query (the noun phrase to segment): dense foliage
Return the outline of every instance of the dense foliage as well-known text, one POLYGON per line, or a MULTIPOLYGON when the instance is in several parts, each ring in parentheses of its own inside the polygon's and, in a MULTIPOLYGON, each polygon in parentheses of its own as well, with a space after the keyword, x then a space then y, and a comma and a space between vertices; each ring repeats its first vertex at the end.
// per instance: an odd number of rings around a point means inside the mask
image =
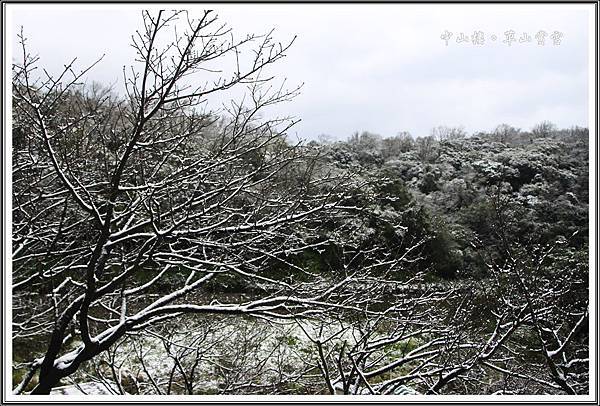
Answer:
POLYGON ((510 137, 501 131, 508 126, 501 126, 494 132, 438 140, 430 136, 413 140, 407 132, 387 139, 370 133, 355 134, 346 141, 326 145, 332 165, 356 169, 369 185, 372 198, 368 205, 372 217, 364 223, 366 233, 372 233, 392 244, 398 233, 385 233, 391 229, 402 230, 402 235, 428 239, 422 252, 434 276, 446 279, 457 278, 483 278, 487 273, 486 258, 502 259, 506 252, 506 237, 513 244, 528 247, 552 243, 557 239, 564 239, 570 249, 586 255, 588 240, 588 158, 589 150, 587 129, 555 130, 548 134, 539 135, 534 132, 516 132, 510 137))

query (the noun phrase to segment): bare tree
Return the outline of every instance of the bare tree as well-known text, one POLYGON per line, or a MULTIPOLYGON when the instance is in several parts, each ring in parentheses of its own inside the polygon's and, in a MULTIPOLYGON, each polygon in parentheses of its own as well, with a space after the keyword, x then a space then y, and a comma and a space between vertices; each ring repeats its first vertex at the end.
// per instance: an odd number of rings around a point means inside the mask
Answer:
POLYGON ((507 124, 504 123, 500 124, 494 129, 493 134, 500 138, 500 142, 507 142, 511 138, 516 136, 520 133, 520 129, 519 129, 507 124))
POLYGON ((374 291, 368 292, 373 302, 388 300, 388 304, 380 311, 377 305, 354 316, 348 313, 334 321, 325 322, 320 329, 304 331, 314 345, 314 358, 323 378, 323 386, 330 394, 405 394, 561 394, 582 394, 588 392, 587 362, 589 362, 583 328, 588 316, 585 303, 562 308, 554 303, 565 303, 567 296, 576 293, 570 284, 559 285, 554 280, 551 286, 563 286, 559 291, 537 281, 526 281, 525 270, 514 265, 497 272, 489 289, 480 290, 466 284, 455 289, 423 285, 421 292, 415 278, 397 286, 387 295, 374 291), (389 304, 391 296, 397 299, 389 304))
POLYGON ((409 132, 405 131, 399 131, 395 137, 384 138, 382 141, 382 152, 385 158, 396 157, 403 153, 411 150, 414 146, 414 140, 412 136, 409 132))
POLYGON ((451 140, 463 138, 467 135, 463 127, 455 127, 441 126, 437 126, 432 129, 430 135, 435 139, 439 141, 451 140))
MULTIPOLYGON (((509 238, 510 199, 497 193, 492 203, 495 212, 492 222, 500 241, 498 249, 505 252, 500 256, 484 254, 490 275, 480 282, 461 281, 454 284, 427 283, 420 273, 397 282, 384 273, 379 275, 374 284, 363 284, 352 292, 354 302, 368 301, 368 305, 355 309, 346 309, 323 321, 319 327, 302 329, 314 346, 313 362, 321 373, 323 392, 334 394, 549 394, 584 394, 589 392, 589 360, 587 331, 588 315, 586 263, 574 259, 566 238, 559 238, 550 244, 526 246, 509 238)), ((386 271, 403 266, 402 261, 391 260, 386 264, 386 271)))
POLYGON ((418 157, 420 158, 422 162, 432 163, 436 162, 439 157, 441 153, 438 143, 433 136, 426 136, 424 137, 420 137, 416 139, 417 153, 418 157))
POLYGON ((124 73, 127 97, 122 99, 107 91, 77 85, 90 68, 76 73, 73 60, 58 77, 35 72, 37 59, 27 53, 23 36, 23 61, 13 66, 15 122, 13 221, 13 292, 18 303, 20 295, 35 290, 52 298, 32 312, 14 312, 13 339, 23 338, 35 332, 45 338, 43 355, 28 362, 28 371, 14 392, 23 393, 37 373, 33 394, 49 393, 54 386, 129 334, 184 314, 231 314, 281 318, 319 311, 336 289, 336 284, 297 283, 293 278, 272 278, 266 270, 274 263, 284 264, 294 272, 306 273, 289 259, 307 248, 327 243, 318 237, 323 212, 334 214, 341 202, 340 179, 320 169, 318 151, 285 141, 286 130, 295 122, 289 119, 258 120, 263 108, 293 98, 299 89, 288 90, 262 74, 268 66, 284 57, 291 44, 274 43, 271 33, 235 40, 230 30, 208 10, 195 20, 186 12, 161 13, 143 13, 143 29, 131 37, 140 67, 124 73), (269 291, 256 299, 239 303, 201 302, 191 293, 233 278, 257 285, 269 285, 269 291), (204 108, 209 95, 244 85, 248 91, 243 100, 226 104, 218 116, 204 108), (160 287, 160 296, 141 305, 131 305, 137 297, 160 287), (226 77, 218 63, 229 61, 233 66, 231 75, 226 77), (211 78, 193 86, 199 73, 211 78), (164 37, 174 29, 174 40, 164 37), (252 46, 250 54, 241 51, 252 46))
POLYGON ((539 123, 534 126, 531 131, 534 136, 539 137, 548 137, 552 135, 553 133, 557 131, 557 128, 555 124, 551 122, 546 120, 539 123))

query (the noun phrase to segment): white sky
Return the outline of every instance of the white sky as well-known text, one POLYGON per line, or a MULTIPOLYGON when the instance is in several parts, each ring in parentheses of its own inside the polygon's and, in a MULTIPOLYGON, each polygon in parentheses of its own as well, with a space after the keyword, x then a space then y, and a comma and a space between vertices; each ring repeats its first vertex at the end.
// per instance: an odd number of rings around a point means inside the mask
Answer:
MULTIPOLYGON (((297 34, 298 38, 286 57, 269 71, 293 85, 304 83, 302 94, 293 101, 270 110, 267 114, 292 115, 303 120, 292 130, 304 138, 315 138, 322 133, 341 139, 356 131, 368 130, 388 137, 404 130, 418 136, 427 134, 436 125, 464 126, 469 131, 489 130, 502 122, 526 129, 543 120, 550 120, 560 127, 588 126, 589 75, 590 63, 588 36, 593 5, 555 5, 496 4, 474 5, 406 4, 372 5, 242 4, 213 6, 222 21, 228 23, 238 38, 250 33, 264 33, 275 27, 275 38, 284 43, 297 34), (555 46, 548 37, 544 46, 539 46, 534 36, 541 30, 564 34, 560 45, 555 46), (456 38, 461 32, 470 37, 474 31, 484 31, 486 44, 457 43, 456 38), (532 42, 507 45, 503 41, 508 30, 515 30, 517 41, 524 31, 532 37, 532 42), (440 37, 445 30, 454 34, 447 47, 440 37)), ((104 53, 106 58, 88 75, 89 79, 122 87, 122 68, 133 64, 133 52, 129 47, 131 35, 141 26, 141 5, 71 5, 7 4, 8 29, 16 30, 22 25, 31 52, 40 55, 40 65, 56 71, 75 56, 79 57, 77 67, 84 68, 104 53)), ((209 6, 181 5, 196 14, 209 6)), ((8 33, 16 44, 16 31, 8 33)))

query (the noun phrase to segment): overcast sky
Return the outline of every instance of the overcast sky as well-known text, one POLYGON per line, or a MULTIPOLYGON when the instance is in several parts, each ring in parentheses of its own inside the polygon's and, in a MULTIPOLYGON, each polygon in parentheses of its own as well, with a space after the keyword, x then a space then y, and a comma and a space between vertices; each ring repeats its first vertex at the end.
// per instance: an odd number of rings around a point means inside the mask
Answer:
MULTIPOLYGON (((271 110, 267 114, 292 115, 303 120, 292 130, 303 138, 314 138, 323 133, 342 140, 355 131, 367 130, 387 137, 406 130, 417 136, 427 134, 436 125, 463 126, 470 132, 493 129, 497 124, 507 123, 526 130, 542 120, 550 120, 560 127, 588 126, 589 74, 588 36, 593 5, 529 5, 503 4, 471 5, 409 4, 371 5, 218 4, 213 7, 239 38, 248 33, 263 33, 275 27, 275 37, 283 42, 299 36, 286 57, 269 71, 293 85, 304 83, 301 95, 291 102, 271 110), (484 45, 472 44, 472 35, 477 31, 483 32, 484 45), (505 33, 512 30, 517 41, 507 46, 505 33), (547 33, 544 45, 539 45, 536 36, 541 30, 547 33), (555 31, 560 33, 560 44, 555 44, 551 36, 555 31), (448 45, 441 37, 444 32, 451 33, 448 45), (462 32, 470 42, 456 42, 462 32), (532 41, 518 42, 526 33, 532 41)), ((14 30, 23 25, 30 50, 40 56, 40 64, 53 72, 77 55, 80 69, 106 53, 101 63, 88 75, 88 79, 122 87, 122 67, 133 63, 133 52, 129 46, 131 35, 141 24, 141 5, 73 5, 8 4, 8 23, 14 30)), ((200 6, 184 5, 193 12, 200 13, 200 6)), ((16 45, 16 30, 10 34, 16 45)))

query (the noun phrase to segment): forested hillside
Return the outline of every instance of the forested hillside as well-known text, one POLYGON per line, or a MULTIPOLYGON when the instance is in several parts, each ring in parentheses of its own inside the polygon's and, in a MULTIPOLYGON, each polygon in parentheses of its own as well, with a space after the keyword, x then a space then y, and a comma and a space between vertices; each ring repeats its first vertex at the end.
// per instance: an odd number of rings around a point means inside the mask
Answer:
POLYGON ((510 248, 530 249, 561 241, 565 255, 580 256, 583 264, 587 263, 588 221, 588 163, 589 149, 587 129, 579 128, 559 130, 546 121, 535 127, 533 132, 523 132, 506 125, 499 126, 493 133, 480 133, 468 136, 458 130, 439 127, 439 132, 460 134, 449 138, 429 136, 415 139, 406 132, 387 139, 367 132, 353 134, 346 142, 324 143, 331 165, 356 171, 367 184, 369 220, 364 222, 364 241, 379 239, 391 244, 405 237, 428 239, 423 251, 426 259, 422 264, 429 269, 432 277, 445 279, 484 278, 488 271, 489 260, 505 260, 510 248), (545 133, 539 131, 544 127, 548 127, 545 133))

